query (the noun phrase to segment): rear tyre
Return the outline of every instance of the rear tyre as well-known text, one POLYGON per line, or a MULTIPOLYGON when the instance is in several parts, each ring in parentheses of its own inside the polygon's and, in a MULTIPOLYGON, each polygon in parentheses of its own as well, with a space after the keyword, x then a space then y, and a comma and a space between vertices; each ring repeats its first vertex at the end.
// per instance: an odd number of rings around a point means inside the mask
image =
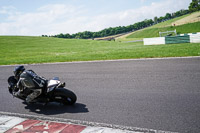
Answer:
POLYGON ((55 89, 54 94, 54 98, 56 102, 62 103, 66 105, 72 105, 76 102, 77 98, 75 94, 71 91, 64 88, 57 88, 59 89, 55 89))

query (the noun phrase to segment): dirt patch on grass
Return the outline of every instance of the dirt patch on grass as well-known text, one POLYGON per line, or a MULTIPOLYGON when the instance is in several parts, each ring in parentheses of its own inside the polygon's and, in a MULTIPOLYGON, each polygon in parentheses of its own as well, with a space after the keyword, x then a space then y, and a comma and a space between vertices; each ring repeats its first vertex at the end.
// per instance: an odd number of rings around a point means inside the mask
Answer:
POLYGON ((172 26, 176 26, 185 24, 189 23, 200 22, 200 11, 198 12, 192 13, 192 14, 175 22, 172 23, 172 26))

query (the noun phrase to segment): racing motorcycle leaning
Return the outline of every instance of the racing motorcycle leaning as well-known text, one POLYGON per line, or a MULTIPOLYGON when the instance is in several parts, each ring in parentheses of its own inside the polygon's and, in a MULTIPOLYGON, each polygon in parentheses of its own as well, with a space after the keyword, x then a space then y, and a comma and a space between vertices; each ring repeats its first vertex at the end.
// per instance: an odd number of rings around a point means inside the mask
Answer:
MULTIPOLYGON (((36 102, 48 104, 46 103, 51 102, 56 102, 61 103, 65 105, 72 105, 76 102, 77 98, 75 94, 71 91, 65 88, 65 83, 61 83, 61 82, 58 77, 56 77, 50 80, 46 80, 45 78, 41 77, 40 77, 35 74, 36 75, 32 77, 34 81, 36 81, 39 85, 43 83, 42 92, 36 99, 35 98, 36 102), (37 78, 43 79, 41 80, 37 80, 37 78)), ((33 85, 29 88, 25 88, 19 91, 22 92, 17 96, 13 94, 18 91, 21 88, 17 87, 18 80, 14 77, 16 76, 10 76, 8 79, 8 85, 9 83, 8 89, 11 94, 16 97, 20 99, 25 101, 28 95, 32 93, 34 88, 34 85, 33 85)), ((30 70, 32 73, 34 73, 34 71, 30 70)))

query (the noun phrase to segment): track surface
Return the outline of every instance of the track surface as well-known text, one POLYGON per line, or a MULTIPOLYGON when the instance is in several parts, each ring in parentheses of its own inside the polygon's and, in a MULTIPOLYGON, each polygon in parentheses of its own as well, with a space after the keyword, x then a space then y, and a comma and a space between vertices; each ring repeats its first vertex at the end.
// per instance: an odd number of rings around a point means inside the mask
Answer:
POLYGON ((0 111, 44 116, 62 118, 103 123, 113 124, 136 127, 160 130, 182 132, 200 132, 200 58, 195 58, 158 59, 142 60, 112 61, 76 63, 47 64, 33 65, 26 65, 26 69, 33 69, 36 73, 49 79, 57 75, 61 80, 66 82, 66 86, 72 90, 77 94, 78 100, 76 106, 63 106, 53 103, 46 106, 38 105, 27 105, 22 103, 22 101, 12 97, 7 90, 7 79, 12 73, 14 66, 0 66, 0 105, 0 111))

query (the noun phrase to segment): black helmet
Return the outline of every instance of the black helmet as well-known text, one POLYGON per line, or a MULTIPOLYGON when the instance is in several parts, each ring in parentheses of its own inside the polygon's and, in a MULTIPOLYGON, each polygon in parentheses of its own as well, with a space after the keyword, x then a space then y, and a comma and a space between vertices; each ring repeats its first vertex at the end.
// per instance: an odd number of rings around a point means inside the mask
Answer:
POLYGON ((16 78, 19 78, 20 74, 25 70, 24 66, 18 66, 16 67, 15 67, 14 71, 13 71, 16 78))

